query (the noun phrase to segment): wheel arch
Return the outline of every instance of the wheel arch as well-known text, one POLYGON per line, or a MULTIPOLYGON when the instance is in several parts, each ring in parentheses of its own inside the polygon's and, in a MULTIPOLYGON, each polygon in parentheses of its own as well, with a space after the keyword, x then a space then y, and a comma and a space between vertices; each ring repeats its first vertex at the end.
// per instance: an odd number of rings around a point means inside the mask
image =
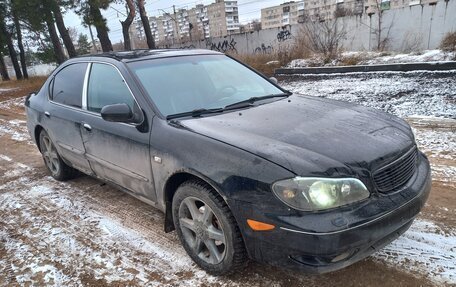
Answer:
POLYGON ((164 192, 163 196, 165 205, 165 227, 164 225, 165 232, 170 232, 175 229, 173 221, 172 208, 172 201, 175 193, 179 187, 185 182, 192 180, 196 180, 204 183, 208 185, 219 194, 230 209, 231 209, 224 195, 215 185, 211 180, 201 175, 191 171, 185 170, 181 170, 171 175, 167 180, 164 186, 164 192))
POLYGON ((40 140, 40 135, 42 130, 44 130, 44 128, 40 125, 39 124, 35 126, 34 133, 34 139, 38 148, 38 149, 41 153, 40 140))

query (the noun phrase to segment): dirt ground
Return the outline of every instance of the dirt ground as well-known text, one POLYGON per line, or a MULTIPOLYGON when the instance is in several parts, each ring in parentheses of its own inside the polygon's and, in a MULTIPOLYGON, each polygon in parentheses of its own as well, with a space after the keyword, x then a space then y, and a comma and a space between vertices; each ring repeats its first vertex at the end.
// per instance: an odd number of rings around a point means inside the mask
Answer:
POLYGON ((340 271, 318 276, 311 276, 258 264, 252 262, 240 273, 227 277, 213 277, 200 270, 186 255, 174 232, 167 234, 163 231, 163 213, 111 187, 87 176, 63 183, 53 180, 46 171, 38 150, 31 142, 26 130, 23 97, 33 87, 17 88, 13 91, 0 86, 0 286, 32 286, 43 285, 66 286, 160 286, 164 285, 201 286, 429 286, 456 285, 456 152, 454 148, 456 121, 424 117, 408 118, 414 128, 419 146, 430 158, 433 170, 433 183, 431 197, 416 222, 403 236, 375 255, 340 271))

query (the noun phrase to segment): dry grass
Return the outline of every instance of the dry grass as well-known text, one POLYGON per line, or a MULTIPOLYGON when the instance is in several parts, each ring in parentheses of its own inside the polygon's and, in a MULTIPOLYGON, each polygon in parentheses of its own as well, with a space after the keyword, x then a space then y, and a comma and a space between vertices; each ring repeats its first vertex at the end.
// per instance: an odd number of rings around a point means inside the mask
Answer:
POLYGON ((233 57, 245 64, 246 64, 258 71, 269 77, 274 76, 274 70, 282 66, 278 59, 277 54, 257 54, 253 55, 245 54, 238 54, 236 55, 230 55, 233 57))
POLYGON ((448 32, 442 40, 440 44, 440 49, 447 52, 453 52, 454 54, 454 58, 456 61, 456 32, 448 32))
POLYGON ((288 65, 292 60, 306 58, 310 57, 312 53, 306 48, 298 41, 291 47, 283 47, 283 49, 279 49, 269 54, 229 54, 231 56, 255 69, 260 72, 269 77, 274 76, 275 69, 288 65))
POLYGON ((39 90, 48 77, 45 76, 41 76, 37 77, 32 77, 26 80, 20 80, 0 81, 0 90, 7 90, 5 91, 0 91, 0 101, 12 98, 22 97, 32 92, 39 90))
POLYGON ((338 62, 337 63, 338 66, 350 66, 362 64, 364 62, 373 58, 374 57, 367 52, 362 52, 360 53, 353 53, 339 54, 337 58, 338 62))

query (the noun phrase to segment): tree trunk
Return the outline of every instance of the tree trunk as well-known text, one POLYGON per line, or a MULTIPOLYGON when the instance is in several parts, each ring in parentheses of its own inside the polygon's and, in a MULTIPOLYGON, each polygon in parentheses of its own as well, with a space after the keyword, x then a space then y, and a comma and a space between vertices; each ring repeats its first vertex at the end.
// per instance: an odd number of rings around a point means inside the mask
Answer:
POLYGON ((57 3, 53 3, 54 8, 53 11, 57 27, 61 36, 63 40, 63 42, 70 58, 76 57, 77 53, 74 46, 71 38, 69 34, 68 30, 65 26, 62 14, 59 6, 57 3))
POLYGON ((90 10, 90 14, 94 25, 97 31, 97 36, 100 41, 100 43, 102 47, 103 52, 108 52, 113 51, 112 43, 111 42, 108 35, 108 29, 106 25, 106 21, 103 17, 98 6, 96 5, 91 1, 89 1, 90 10))
POLYGON ((123 37, 124 39, 124 49, 128 51, 132 49, 131 45, 131 41, 129 31, 130 26, 132 23, 136 13, 135 8, 135 4, 134 6, 133 0, 126 0, 126 3, 128 7, 129 12, 127 18, 123 22, 121 21, 123 37))
POLYGON ((22 41, 22 34, 19 19, 15 10, 13 10, 13 18, 14 24, 16 29, 18 46, 20 53, 20 58, 22 70, 23 75, 25 79, 28 79, 28 74, 26 64, 25 56, 25 52, 22 41))
POLYGON ((4 57, 2 53, 0 53, 0 73, 3 81, 8 81, 10 80, 3 57, 4 57))
POLYGON ((4 22, 3 18, 0 22, 1 30, 2 33, 5 38, 11 60, 16 74, 16 79, 20 80, 23 78, 22 75, 21 69, 18 61, 16 52, 14 48, 12 37, 12 33, 10 33, 6 27, 5 23, 4 22))
POLYGON ((144 5, 144 0, 138 0, 137 2, 139 10, 140 16, 144 29, 146 37, 146 39, 149 49, 155 49, 155 45, 154 38, 153 38, 149 22, 144 5))
POLYGON ((55 28, 54 22, 51 14, 49 10, 46 18, 46 22, 51 40, 53 47, 57 63, 60 64, 64 62, 65 61, 65 57, 57 32, 55 28))

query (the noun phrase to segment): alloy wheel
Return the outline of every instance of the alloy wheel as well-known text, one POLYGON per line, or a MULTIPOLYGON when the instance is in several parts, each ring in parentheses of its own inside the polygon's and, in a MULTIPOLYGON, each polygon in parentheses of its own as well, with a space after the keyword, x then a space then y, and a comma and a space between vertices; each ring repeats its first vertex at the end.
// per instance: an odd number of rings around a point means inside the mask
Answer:
POLYGON ((200 259, 210 264, 218 264, 222 262, 225 256, 226 246, 226 236, 216 216, 210 207, 200 199, 193 197, 186 197, 181 203, 179 209, 179 220, 184 240, 193 249, 200 259))
POLYGON ((58 154, 56 149, 49 137, 47 135, 42 138, 44 144, 41 148, 42 150, 42 154, 46 165, 49 169, 53 175, 55 175, 59 173, 60 169, 60 164, 58 154))

